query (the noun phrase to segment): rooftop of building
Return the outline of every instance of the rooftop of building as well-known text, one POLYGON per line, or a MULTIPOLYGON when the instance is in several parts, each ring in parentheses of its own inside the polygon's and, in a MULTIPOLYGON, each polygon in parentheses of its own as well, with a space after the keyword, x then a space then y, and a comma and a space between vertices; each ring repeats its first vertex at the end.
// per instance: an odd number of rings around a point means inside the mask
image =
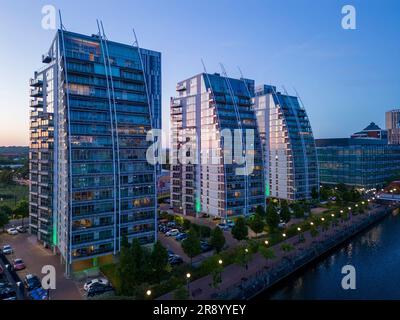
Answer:
POLYGON ((387 145, 387 140, 379 139, 373 139, 353 138, 329 138, 325 139, 315 139, 315 141, 317 148, 328 147, 344 147, 362 145, 370 146, 371 145, 380 145, 384 146, 387 145))

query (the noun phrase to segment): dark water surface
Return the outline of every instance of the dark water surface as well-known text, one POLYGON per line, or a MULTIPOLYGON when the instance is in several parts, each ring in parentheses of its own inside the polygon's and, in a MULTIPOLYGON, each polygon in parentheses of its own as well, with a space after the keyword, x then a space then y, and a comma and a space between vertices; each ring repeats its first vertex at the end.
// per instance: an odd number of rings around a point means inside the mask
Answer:
POLYGON ((390 215, 372 228, 356 236, 349 242, 315 264, 307 266, 305 270, 283 282, 270 292, 263 293, 255 299, 400 299, 400 215, 396 216, 390 215), (353 265, 356 270, 356 290, 342 290, 341 281, 344 276, 341 272, 343 265, 353 265))

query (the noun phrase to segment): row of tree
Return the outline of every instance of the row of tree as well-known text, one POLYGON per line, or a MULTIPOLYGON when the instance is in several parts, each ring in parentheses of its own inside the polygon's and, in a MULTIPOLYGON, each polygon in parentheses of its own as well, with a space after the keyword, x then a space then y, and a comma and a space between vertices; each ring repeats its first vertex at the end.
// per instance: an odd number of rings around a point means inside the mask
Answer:
POLYGON ((4 205, 4 204, 0 206, 0 226, 3 230, 4 232, 5 227, 13 217, 16 218, 21 218, 22 220, 22 226, 24 223, 24 218, 28 217, 29 213, 29 204, 27 200, 20 200, 17 204, 13 211, 8 205, 4 205))

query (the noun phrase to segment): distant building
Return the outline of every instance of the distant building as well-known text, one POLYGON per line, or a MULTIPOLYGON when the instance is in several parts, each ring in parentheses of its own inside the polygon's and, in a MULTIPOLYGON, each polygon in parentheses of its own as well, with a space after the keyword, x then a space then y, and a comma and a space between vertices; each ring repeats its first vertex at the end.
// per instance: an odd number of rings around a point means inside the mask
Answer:
POLYGON ((256 88, 254 100, 254 106, 257 117, 258 126, 263 145, 263 151, 265 167, 266 187, 266 195, 272 197, 293 201, 311 198, 312 189, 319 190, 319 176, 317 158, 314 139, 311 126, 307 115, 305 109, 301 106, 297 97, 277 92, 275 86, 261 85, 256 88))
POLYGON ((362 188, 374 188, 383 186, 389 180, 395 177, 400 171, 400 146, 392 145, 388 145, 386 140, 377 139, 342 138, 344 139, 317 139, 316 141, 320 173, 320 180, 322 184, 334 185, 342 183, 351 186, 362 188))
POLYGON ((373 122, 371 122, 368 126, 361 131, 354 133, 351 137, 351 138, 364 139, 378 139, 387 140, 387 131, 382 129, 377 125, 373 122))
POLYGON ((30 138, 30 231, 42 243, 53 248, 61 256, 66 268, 66 274, 98 266, 103 263, 109 263, 119 250, 122 237, 126 236, 129 240, 138 239, 142 245, 153 244, 156 238, 156 192, 157 184, 155 167, 146 160, 146 151, 152 143, 145 138, 149 129, 161 127, 161 53, 111 41, 100 35, 87 36, 59 29, 49 51, 42 58, 43 66, 30 82, 31 89, 30 138))
MULTIPOLYGON (((171 163, 171 203, 175 211, 185 214, 192 215, 204 213, 225 218, 233 216, 247 215, 255 211, 256 206, 265 205, 261 142, 251 99, 254 93, 254 81, 245 79, 235 79, 215 74, 201 73, 177 84, 177 96, 171 99, 171 122, 172 146, 170 155, 171 163), (236 129, 243 130, 250 129, 254 134, 254 145, 249 146, 249 154, 254 155, 254 169, 248 174, 240 175, 235 171, 239 169, 246 170, 247 163, 227 162, 225 157, 231 155, 231 151, 225 149, 229 139, 222 138, 222 131, 228 131, 232 133, 236 129), (192 157, 193 161, 182 162, 182 155, 192 157)), ((238 148, 240 156, 245 154, 245 143, 238 148)))
POLYGON ((393 110, 386 112, 386 129, 388 132, 388 138, 389 144, 393 144, 400 145, 400 109, 395 109, 397 110, 393 110))

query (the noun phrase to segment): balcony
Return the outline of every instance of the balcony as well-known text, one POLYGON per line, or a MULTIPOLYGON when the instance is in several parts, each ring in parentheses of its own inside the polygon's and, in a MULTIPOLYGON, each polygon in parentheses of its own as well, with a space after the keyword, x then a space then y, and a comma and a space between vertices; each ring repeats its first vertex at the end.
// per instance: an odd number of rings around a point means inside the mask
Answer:
POLYGON ((43 107, 43 101, 38 99, 34 99, 36 100, 31 100, 30 103, 30 107, 37 108, 43 107))
POLYGON ((42 62, 47 64, 51 62, 52 61, 52 57, 48 54, 44 54, 43 56, 42 54, 42 62))
POLYGON ((182 100, 173 100, 171 103, 171 107, 174 108, 180 107, 182 106, 181 101, 182 100))
POLYGON ((43 85, 43 81, 40 79, 30 79, 30 86, 35 87, 41 87, 43 85))
POLYGON ((33 97, 43 97, 43 93, 41 89, 39 88, 34 88, 36 89, 32 89, 30 93, 30 96, 33 97))
POLYGON ((179 91, 177 92, 181 91, 185 91, 186 89, 186 85, 182 84, 178 84, 176 87, 176 91, 179 91))

